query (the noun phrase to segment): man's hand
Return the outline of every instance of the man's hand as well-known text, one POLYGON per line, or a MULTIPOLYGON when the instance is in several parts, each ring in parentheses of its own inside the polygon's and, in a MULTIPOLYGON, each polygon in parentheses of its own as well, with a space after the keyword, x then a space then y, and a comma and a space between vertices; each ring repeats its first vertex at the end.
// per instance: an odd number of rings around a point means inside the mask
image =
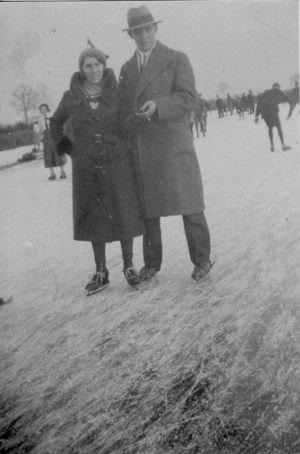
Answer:
POLYGON ((154 101, 153 100, 149 100, 143 104, 136 115, 144 118, 148 118, 152 116, 155 113, 156 109, 156 105, 154 101))

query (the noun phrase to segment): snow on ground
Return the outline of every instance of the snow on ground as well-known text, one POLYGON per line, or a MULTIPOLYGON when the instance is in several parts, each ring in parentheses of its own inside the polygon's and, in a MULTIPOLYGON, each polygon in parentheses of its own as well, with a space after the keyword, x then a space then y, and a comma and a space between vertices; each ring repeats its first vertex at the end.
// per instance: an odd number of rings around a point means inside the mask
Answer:
POLYGON ((14 163, 17 162, 18 158, 21 158, 25 153, 29 152, 33 149, 33 145, 29 145, 25 146, 19 147, 15 149, 4 150, 0 152, 0 167, 3 167, 14 163))
MULTIPOLYGON (((148 448, 133 450, 127 428, 132 410, 128 404, 122 414, 116 406, 143 373, 151 385, 147 400, 157 391, 157 395, 184 371, 197 369, 197 356, 207 355, 213 339, 218 338, 222 345, 244 345, 237 351, 230 349, 244 364, 243 373, 252 367, 264 368, 265 384, 277 382, 277 374, 267 366, 274 363, 266 353, 271 344, 267 342, 262 355, 260 347, 268 336, 286 333, 287 325, 295 340, 299 335, 299 213, 299 121, 297 112, 287 121, 287 106, 282 106, 281 117, 286 143, 292 146, 291 150, 282 153, 275 131, 276 152, 270 153, 266 126, 262 120, 255 125, 253 116, 247 115, 241 122, 236 115, 218 119, 215 112, 208 115, 208 135, 194 140, 204 183, 207 220, 211 231, 213 268, 209 276, 197 285, 190 277, 193 267, 189 260, 181 216, 162 219, 164 262, 156 282, 145 291, 135 291, 129 288, 123 277, 119 243, 109 244, 106 255, 112 283, 104 292, 87 298, 84 293, 84 287, 94 267, 90 243, 74 242, 72 238, 71 164, 69 158, 66 167, 67 179, 50 182, 42 160, 25 163, 0 171, 0 200, 2 216, 0 231, 1 252, 0 271, 0 295, 3 299, 13 294, 13 301, 0 308, 1 376, 2 390, 1 405, 5 410, 0 427, 16 426, 5 441, 5 447, 19 443, 19 452, 25 452, 25 447, 35 453, 99 453, 167 452, 156 439, 150 451, 149 445, 160 429, 144 435, 148 448), (122 438, 130 443, 123 451, 112 443, 122 438), (108 416, 114 420, 113 428, 108 425, 108 416)), ((7 156, 20 157, 27 149, 0 152, 1 165, 8 163, 7 156)), ((141 238, 137 238, 134 247, 136 268, 142 267, 141 238)), ((234 382, 241 376, 238 362, 226 369, 234 382)), ((230 390, 229 381, 224 389, 224 403, 230 390)), ((254 452, 267 453, 266 447, 254 452)))

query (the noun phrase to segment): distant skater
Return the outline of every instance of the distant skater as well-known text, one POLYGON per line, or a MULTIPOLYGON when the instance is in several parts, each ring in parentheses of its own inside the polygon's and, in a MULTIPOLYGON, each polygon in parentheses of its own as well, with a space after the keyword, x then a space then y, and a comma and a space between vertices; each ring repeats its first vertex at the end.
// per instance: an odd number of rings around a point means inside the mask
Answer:
POLYGON ((218 117, 220 118, 224 117, 224 107, 222 99, 217 95, 216 100, 216 105, 218 112, 218 117))
POLYGON ((235 102, 236 113, 237 112, 239 116, 239 121, 244 120, 244 115, 245 107, 244 103, 241 98, 242 97, 238 97, 235 102))
POLYGON ((287 119, 289 119, 292 115, 294 109, 297 104, 299 104, 299 86, 298 82, 295 82, 295 85, 293 89, 292 88, 291 99, 291 104, 287 119))
POLYGON ((229 109, 230 115, 233 115, 234 106, 234 102, 232 98, 228 92, 226 100, 228 111, 229 109))
POLYGON ((56 180, 56 175, 54 171, 54 167, 60 167, 61 172, 60 179, 66 179, 66 174, 64 170, 64 166, 66 163, 66 157, 64 153, 61 157, 58 155, 50 133, 50 107, 46 104, 42 104, 38 107, 42 115, 43 136, 42 140, 43 144, 44 162, 45 168, 50 168, 50 175, 48 179, 51 181, 56 180))
POLYGON ((248 94, 247 95, 248 112, 250 114, 254 114, 255 110, 254 108, 255 104, 254 96, 252 90, 249 90, 248 94))
POLYGON ((33 124, 33 141, 35 150, 38 152, 40 151, 41 138, 42 136, 40 126, 38 121, 35 121, 33 124))
POLYGON ((207 113, 209 109, 209 106, 206 100, 202 98, 202 94, 198 94, 196 110, 195 111, 195 125, 196 129, 197 137, 199 137, 199 126, 200 128, 200 132, 202 133, 203 137, 205 137, 207 130, 207 113))
POLYGON ((285 103, 287 102, 291 104, 289 99, 285 93, 281 91, 279 83, 274 83, 271 89, 264 92, 259 99, 257 104, 256 111, 255 122, 257 123, 259 120, 259 115, 261 115, 265 122, 268 128, 268 133, 271 147, 270 149, 273 153, 275 149, 273 135, 273 128, 276 127, 277 128, 279 137, 281 142, 282 150, 285 151, 292 148, 284 144, 284 140, 283 133, 279 117, 279 109, 278 105, 281 103, 285 103))

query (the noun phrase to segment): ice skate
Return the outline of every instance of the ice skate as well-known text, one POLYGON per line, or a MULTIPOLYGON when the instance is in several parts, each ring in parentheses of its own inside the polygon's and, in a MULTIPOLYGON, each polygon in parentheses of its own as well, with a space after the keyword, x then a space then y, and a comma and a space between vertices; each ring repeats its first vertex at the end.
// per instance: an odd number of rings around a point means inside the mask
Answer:
POLYGON ((97 293, 103 290, 108 286, 110 282, 108 278, 109 274, 107 270, 102 270, 100 271, 95 273, 92 278, 88 283, 85 288, 87 291, 87 296, 97 293))
POLYGON ((197 282, 202 278, 207 275, 210 271, 212 266, 211 262, 206 262, 195 266, 191 277, 197 282))
POLYGON ((156 274, 157 273, 157 269, 155 267, 145 266, 141 268, 140 272, 140 276, 142 281, 148 281, 153 278, 156 274))
POLYGON ((127 281, 129 285, 134 286, 138 285, 141 281, 141 278, 138 272, 132 267, 128 267, 123 270, 124 276, 127 281))

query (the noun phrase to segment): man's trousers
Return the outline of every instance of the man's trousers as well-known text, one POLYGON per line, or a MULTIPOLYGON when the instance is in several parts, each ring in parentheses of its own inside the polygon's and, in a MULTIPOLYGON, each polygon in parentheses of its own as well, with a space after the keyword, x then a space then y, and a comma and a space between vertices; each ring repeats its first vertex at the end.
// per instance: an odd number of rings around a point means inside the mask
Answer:
MULTIPOLYGON (((187 241, 190 257, 193 264, 196 265, 210 261, 210 251, 211 247, 210 242, 210 235, 204 212, 194 214, 184 215, 183 216, 184 229, 187 241)), ((146 266, 153 267, 158 271, 160 270, 162 262, 162 242, 160 224, 160 217, 155 218, 146 218, 144 221, 146 228, 146 233, 143 238, 143 245, 144 261, 146 266)))

